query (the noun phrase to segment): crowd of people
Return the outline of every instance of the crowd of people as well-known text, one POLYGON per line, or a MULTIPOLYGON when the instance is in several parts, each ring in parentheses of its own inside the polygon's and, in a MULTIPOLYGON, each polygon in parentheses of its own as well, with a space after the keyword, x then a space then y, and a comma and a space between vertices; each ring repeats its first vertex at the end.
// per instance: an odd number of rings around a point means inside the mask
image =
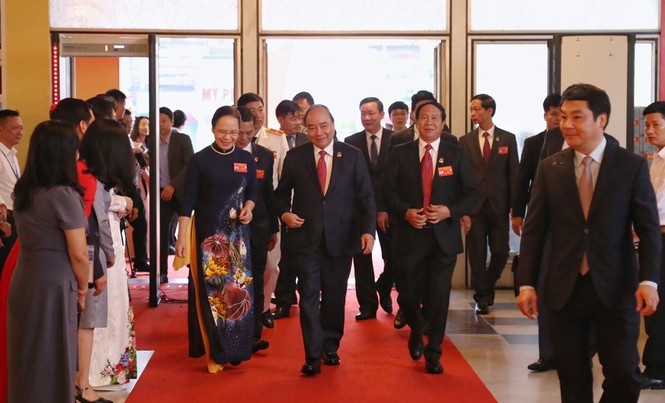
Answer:
POLYGON ((477 316, 493 310, 496 285, 509 258, 509 228, 521 237, 520 259, 515 278, 519 308, 528 318, 538 319, 540 356, 528 369, 535 371, 557 370, 563 402, 593 401, 590 359, 597 352, 605 374, 603 401, 637 402, 641 388, 665 389, 665 316, 659 307, 665 236, 665 102, 656 102, 644 110, 647 140, 658 148, 652 163, 620 147, 618 140, 604 132, 610 117, 610 99, 603 90, 588 84, 575 84, 559 94, 549 94, 543 103, 546 130, 526 140, 520 159, 515 135, 493 124, 497 104, 489 94, 476 94, 468 104, 474 129, 459 138, 448 131, 446 110, 428 90, 415 92, 410 106, 396 101, 387 109, 394 131, 385 127, 384 103, 376 97, 363 98, 357 107, 364 130, 338 141, 333 112, 303 91, 275 108, 279 129, 266 128, 263 98, 253 93, 242 94, 234 106, 218 107, 211 119, 212 144, 195 153, 190 138, 181 131, 184 114, 160 107, 157 150, 148 150, 149 120, 144 115, 133 119, 121 91, 115 89, 88 100, 63 99, 51 110, 51 120, 38 125, 31 137, 25 172, 20 173, 14 147, 22 138, 22 124, 17 111, 0 110, 0 212, 2 287, 8 290, 6 331, 9 401, 103 401, 91 386, 123 382, 135 375, 136 357, 121 230, 124 220, 133 227, 135 270, 150 269, 146 245, 151 156, 159 155, 160 279, 167 282, 169 248, 175 249, 175 266, 189 265, 189 356, 206 358, 208 372, 217 373, 227 364, 239 365, 270 345, 261 332, 291 314, 291 306, 298 303, 304 350, 303 375, 319 375, 323 365, 340 365, 339 349, 344 333, 346 288, 353 263, 360 321, 376 319, 378 309, 393 313, 392 287, 398 292, 394 328, 410 327, 406 350, 415 362, 424 357, 426 374, 442 374, 441 361, 453 272, 459 255, 467 248, 477 316), (648 339, 642 358, 646 371, 640 372, 638 346, 640 314, 645 316, 648 339), (382 274, 375 280, 372 253, 377 235, 384 265, 382 274))

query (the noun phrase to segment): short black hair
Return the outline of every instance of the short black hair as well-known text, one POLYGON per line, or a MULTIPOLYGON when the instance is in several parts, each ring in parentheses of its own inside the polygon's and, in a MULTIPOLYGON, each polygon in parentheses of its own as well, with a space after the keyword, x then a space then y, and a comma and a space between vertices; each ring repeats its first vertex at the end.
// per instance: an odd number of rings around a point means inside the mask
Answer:
POLYGON ((244 106, 242 106, 237 108, 238 111, 240 115, 240 122, 250 122, 253 124, 255 121, 255 116, 251 111, 250 109, 244 106))
POLYGON ((237 107, 244 106, 251 102, 261 102, 262 105, 264 105, 264 102, 262 98, 257 94, 250 92, 241 95, 238 99, 236 103, 237 107))
POLYGON ((7 109, 4 109, 0 110, 0 123, 4 123, 5 120, 11 117, 20 117, 19 112, 15 110, 7 109))
POLYGON ((233 106, 227 106, 223 106, 217 109, 213 115, 211 122, 211 126, 214 128, 218 120, 225 116, 232 116, 236 118, 240 125, 241 118, 240 114, 237 108, 233 106))
POLYGON ((483 93, 475 95, 471 99, 471 101, 476 100, 480 100, 482 108, 487 110, 491 108, 492 110, 491 116, 493 117, 496 111, 496 103, 494 99, 489 95, 483 93))
POLYGON ((643 116, 646 116, 647 114, 656 113, 660 113, 664 118, 665 116, 665 102, 663 101, 656 101, 646 107, 642 113, 643 116))
POLYGON ((314 100, 312 96, 309 92, 303 91, 298 93, 293 97, 292 101, 295 102, 302 99, 306 100, 310 106, 314 105, 314 100))
POLYGON ((378 104, 377 105, 379 112, 383 112, 384 108, 383 104, 378 98, 374 97, 367 97, 363 99, 362 99, 359 104, 359 108, 363 106, 365 104, 374 102, 378 104))
POLYGON ((395 110, 404 110, 408 113, 409 108, 407 104, 401 101, 397 101, 395 102, 394 102, 389 106, 388 111, 389 115, 395 110))
POLYGON ((92 119, 93 115, 90 107, 84 100, 76 98, 65 98, 60 100, 57 104, 50 112, 50 118, 56 120, 60 120, 68 122, 75 127, 77 127, 81 121, 88 122, 92 119))
POLYGON ((611 106, 608 94, 603 90, 593 85, 584 83, 580 83, 569 86, 562 95, 562 104, 566 101, 586 101, 589 108, 592 112, 595 121, 601 114, 606 114, 607 118, 606 126, 609 122, 610 114, 611 110, 611 106))
POLYGON ((105 95, 97 95, 97 96, 87 99, 86 102, 92 111, 96 119, 114 119, 115 113, 114 102, 105 95))
POLYGON ((436 101, 436 99, 433 94, 429 91, 425 90, 421 90, 412 95, 411 100, 411 108, 412 110, 416 108, 416 104, 422 101, 436 101))
POLYGON ((183 126, 186 120, 186 116, 184 112, 182 110, 176 109, 173 113, 173 117, 174 125, 175 127, 179 127, 183 126))
POLYGON ((117 89, 109 89, 105 94, 110 96, 113 97, 116 102, 121 102, 126 101, 127 97, 121 90, 117 89))
POLYGON ((439 109, 441 113, 442 121, 446 122, 446 113, 445 109, 441 104, 436 101, 430 101, 423 103, 417 108, 416 113, 416 119, 418 119, 420 114, 420 112, 423 108, 424 107, 428 105, 432 105, 439 109))
POLYGON ((561 95, 557 93, 551 93, 544 99, 543 104, 543 109, 546 114, 551 108, 559 108, 561 101, 561 95))
POLYGON ((294 101, 286 100, 282 100, 277 106, 275 112, 276 117, 285 117, 290 113, 294 114, 294 115, 300 111, 300 107, 294 101))
POLYGON ((168 116, 171 121, 173 121, 173 113, 171 109, 167 107, 160 107, 159 110, 159 114, 164 114, 168 116))

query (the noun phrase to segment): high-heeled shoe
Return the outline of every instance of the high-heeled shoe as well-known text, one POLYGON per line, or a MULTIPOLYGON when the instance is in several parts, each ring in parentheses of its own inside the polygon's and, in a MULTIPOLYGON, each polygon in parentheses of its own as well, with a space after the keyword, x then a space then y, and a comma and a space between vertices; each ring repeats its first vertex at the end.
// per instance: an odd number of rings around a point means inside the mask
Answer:
POLYGON ((83 398, 83 395, 87 390, 91 388, 90 386, 82 388, 76 386, 76 393, 75 397, 77 402, 84 403, 113 403, 113 401, 99 397, 99 398, 93 401, 83 398))

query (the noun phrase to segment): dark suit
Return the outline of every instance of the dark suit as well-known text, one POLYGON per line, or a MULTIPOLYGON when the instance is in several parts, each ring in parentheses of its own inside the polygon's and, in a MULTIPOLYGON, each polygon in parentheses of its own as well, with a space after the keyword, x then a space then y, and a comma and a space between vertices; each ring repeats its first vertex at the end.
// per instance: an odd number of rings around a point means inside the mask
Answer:
POLYGON ((495 126, 491 149, 491 156, 488 166, 484 161, 480 146, 478 129, 473 130, 460 138, 460 144, 471 164, 481 191, 481 196, 471 215, 471 228, 467 236, 467 246, 474 290, 474 299, 478 304, 493 305, 495 286, 506 264, 509 253, 509 213, 517 183, 517 178, 519 165, 515 135, 495 126), (487 250, 488 242, 491 255, 489 266, 487 264, 487 250))
POLYGON ((459 217, 470 213, 479 196, 478 188, 470 165, 460 147, 444 141, 439 142, 437 158, 433 161, 435 166, 431 197, 431 205, 446 205, 450 209, 451 217, 425 229, 417 229, 404 219, 409 208, 419 209, 423 207, 423 194, 419 148, 419 141, 412 141, 394 148, 384 176, 383 191, 386 203, 397 219, 393 223, 393 258, 400 285, 398 301, 408 323, 415 334, 422 334, 426 322, 429 322, 429 342, 425 349, 425 355, 427 360, 438 360, 441 355, 441 344, 445 332, 452 276, 457 256, 463 249, 459 217), (420 307, 421 300, 427 307, 427 318, 423 314, 420 307))
MULTIPOLYGON (((278 276, 274 292, 275 296, 275 303, 278 308, 288 309, 296 300, 295 291, 296 293, 296 275, 295 270, 287 252, 282 248, 280 242, 281 254, 281 258, 279 264, 279 276, 278 276)), ((295 139, 295 147, 299 146, 303 144, 309 143, 309 139, 307 135, 302 133, 297 133, 295 139)), ((288 143, 288 134, 287 136, 287 145, 288 143)))
POLYGON ((640 280, 658 282, 661 251, 661 237, 654 193, 645 160, 613 143, 607 142, 595 185, 588 215, 585 220, 577 187, 574 150, 567 149, 541 162, 534 183, 523 233, 517 279, 519 286, 536 286, 540 273, 543 248, 546 238, 550 235, 553 253, 548 256, 543 299, 549 314, 549 332, 559 376, 563 401, 592 401, 592 376, 588 359, 588 340, 589 324, 594 323, 598 331, 597 346, 605 377, 603 401, 636 402, 640 391, 637 345, 640 318, 636 310, 635 291, 640 280), (579 273, 583 252, 588 256, 589 274, 582 277, 579 273), (635 258, 631 226, 639 237, 639 267, 635 258))
POLYGON ((324 196, 319 183, 314 154, 314 145, 309 143, 290 150, 285 159, 280 181, 275 193, 277 214, 280 218, 285 212, 292 212, 305 220, 300 228, 284 229, 282 236, 282 246, 292 258, 297 271, 301 325, 307 360, 318 360, 323 352, 336 352, 343 334, 346 288, 353 254, 360 251, 361 234, 374 234, 376 227, 376 205, 370 177, 361 152, 356 148, 341 142, 334 141, 329 185, 324 196))
MULTIPOLYGON (((375 285, 373 262, 371 254, 356 254, 353 259, 356 284, 356 294, 360 311, 368 315, 374 315, 378 309, 377 288, 380 283, 385 288, 381 290, 382 295, 389 294, 394 280, 394 275, 391 267, 389 234, 377 230, 384 262, 384 281, 375 285)), ((393 132, 382 127, 381 143, 378 152, 378 159, 375 166, 371 163, 368 147, 367 133, 363 130, 346 138, 345 142, 354 146, 362 152, 371 178, 376 200, 377 212, 387 212, 381 193, 381 180, 388 156, 390 139, 393 132)))
POLYGON ((272 176, 274 159, 272 151, 255 143, 250 143, 256 167, 258 195, 253 212, 253 217, 250 223, 250 235, 251 259, 254 288, 254 297, 255 339, 260 339, 263 327, 264 286, 264 272, 266 264, 269 243, 271 235, 277 233, 279 229, 277 217, 274 211, 274 193, 272 176))
MULTIPOLYGON (((168 272, 168 252, 170 229, 170 225, 173 218, 179 210, 180 206, 180 201, 184 200, 186 168, 189 161, 193 154, 193 149, 190 137, 187 135, 176 131, 172 131, 169 140, 168 157, 168 168, 170 179, 170 183, 175 189, 173 196, 169 201, 160 200, 160 274, 165 277, 168 272)), ((158 147, 161 147, 161 140, 158 138, 158 147)))

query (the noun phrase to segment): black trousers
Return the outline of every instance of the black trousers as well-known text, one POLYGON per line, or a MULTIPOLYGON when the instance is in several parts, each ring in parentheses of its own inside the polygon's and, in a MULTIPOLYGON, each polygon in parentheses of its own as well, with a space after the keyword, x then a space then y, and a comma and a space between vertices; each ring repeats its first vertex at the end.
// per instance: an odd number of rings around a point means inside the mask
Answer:
POLYGON ((637 402, 640 392, 639 356, 637 349, 640 319, 633 306, 620 309, 608 309, 600 300, 595 289, 590 275, 579 276, 571 297, 563 309, 559 311, 549 310, 549 333, 560 384, 562 402, 593 402, 593 386, 592 371, 589 364, 589 336, 591 329, 591 324, 595 324, 597 331, 597 349, 604 376, 603 394, 599 402, 637 402))
POLYGON ((318 360, 324 352, 337 352, 344 332, 344 315, 347 284, 351 266, 352 256, 331 256, 322 238, 318 250, 292 256, 298 277, 298 289, 300 296, 300 320, 304 343, 306 360, 318 360))
POLYGON ((165 201, 160 198, 160 243, 159 247, 160 259, 160 268, 159 273, 163 276, 167 276, 168 272, 168 257, 170 229, 170 224, 173 218, 177 213, 180 207, 180 203, 174 194, 170 201, 165 201))
MULTIPOLYGON (((661 284, 658 289, 660 301, 658 308, 654 314, 645 318, 645 330, 648 336, 643 352, 642 362, 645 366, 645 375, 650 378, 665 380, 665 285, 661 284)), ((664 253, 661 265, 661 279, 665 281, 665 255, 664 253)), ((662 242, 665 248, 665 235, 663 235, 662 242)))
POLYGON ((283 238, 282 243, 281 256, 279 264, 279 275, 276 284, 274 293, 275 295, 275 305, 278 307, 289 308, 295 299, 297 270, 294 257, 288 252, 284 246, 283 238))
POLYGON ((428 338, 424 353, 427 360, 438 360, 442 353, 441 347, 446 329, 452 277, 457 257, 444 254, 438 244, 432 229, 409 231, 409 236, 416 236, 419 247, 400 253, 395 253, 394 260, 398 281, 400 285, 398 301, 406 320, 414 333, 422 335, 426 324, 429 323, 428 338), (428 308, 426 312, 421 309, 421 303, 428 308))
POLYGON ((499 217, 487 211, 487 202, 480 212, 471 216, 472 225, 467 237, 468 256, 472 274, 472 282, 474 289, 474 300, 480 304, 493 305, 496 281, 500 278, 509 256, 509 223, 508 214, 499 217), (488 243, 491 255, 489 265, 487 263, 487 251, 488 243))
POLYGON ((390 230, 387 233, 377 230, 378 237, 382 252, 382 256, 384 263, 384 267, 383 271, 379 276, 376 282, 376 289, 380 296, 389 295, 396 280, 395 277, 393 260, 392 255, 392 243, 391 245, 392 234, 390 230))
MULTIPOLYGON (((269 236, 250 236, 250 247, 254 294, 254 307, 253 305, 255 324, 255 328, 254 339, 260 339, 262 335, 263 325, 264 287, 264 275, 268 250, 269 236)), ((256 230, 250 227, 251 232, 256 230)))

